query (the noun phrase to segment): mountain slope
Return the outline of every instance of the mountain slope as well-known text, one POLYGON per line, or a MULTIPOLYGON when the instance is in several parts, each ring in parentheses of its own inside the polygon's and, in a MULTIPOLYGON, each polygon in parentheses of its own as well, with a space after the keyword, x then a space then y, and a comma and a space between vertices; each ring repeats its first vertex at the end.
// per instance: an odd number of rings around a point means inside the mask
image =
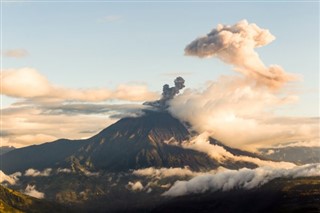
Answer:
POLYGON ((11 146, 3 146, 1 147, 0 148, 0 155, 4 154, 15 149, 15 147, 11 146))
POLYGON ((78 149, 88 142, 84 140, 75 140, 59 139, 59 140, 52 142, 39 145, 34 145, 26 147, 13 150, 1 156, 2 162, 1 166, 1 170, 8 174, 18 171, 22 172, 30 168, 35 168, 41 170, 50 167, 56 167, 61 161, 74 153, 78 149))
MULTIPOLYGON (((192 135, 185 126, 177 119, 173 117, 167 112, 160 112, 146 111, 145 115, 138 117, 124 118, 103 130, 95 136, 85 140, 72 140, 62 139, 49 143, 17 149, 3 155, 2 160, 2 170, 8 174, 18 171, 24 172, 26 169, 33 168, 40 170, 47 168, 72 168, 73 171, 99 171, 99 170, 116 172, 149 167, 183 167, 187 166, 196 171, 210 170, 222 166, 228 168, 255 167, 256 165, 252 163, 239 161, 223 163, 211 158, 206 154, 202 152, 190 149, 183 148, 177 145, 190 138, 192 135), (168 143, 168 141, 173 141, 178 144, 174 145, 168 143)), ((223 146, 235 154, 251 154, 223 146)))
POLYGON ((29 212, 35 213, 39 212, 43 213, 48 212, 69 212, 69 209, 63 207, 57 204, 52 203, 47 201, 41 200, 25 195, 13 190, 0 185, 0 212, 16 213, 29 212))
POLYGON ((174 118, 169 114, 165 112, 148 112, 143 116, 135 118, 124 118, 104 130, 97 135, 89 139, 91 141, 75 154, 83 160, 77 159, 79 163, 92 166, 95 169, 101 169, 111 171, 125 171, 129 169, 133 169, 149 167, 181 167, 188 166, 195 170, 200 170, 218 167, 217 163, 204 154, 193 150, 184 149, 180 147, 167 144, 164 142, 173 139, 180 143, 190 137, 190 133, 180 121, 174 118))

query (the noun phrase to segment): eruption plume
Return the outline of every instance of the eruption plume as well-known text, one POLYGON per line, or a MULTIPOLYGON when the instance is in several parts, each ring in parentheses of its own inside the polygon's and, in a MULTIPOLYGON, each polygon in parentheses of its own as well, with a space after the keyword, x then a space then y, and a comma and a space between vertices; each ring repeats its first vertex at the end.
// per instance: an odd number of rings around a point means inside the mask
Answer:
POLYGON ((253 49, 264 46, 272 42, 275 38, 268 30, 259 28, 256 24, 249 24, 245 19, 231 26, 219 24, 216 29, 214 29, 206 35, 198 38, 191 42, 185 49, 185 55, 196 56, 201 58, 216 57, 229 64, 233 65, 235 70, 243 74, 248 77, 256 80, 258 84, 262 84, 274 89, 282 87, 286 82, 295 80, 295 76, 287 73, 278 65, 271 65, 270 67, 266 67, 260 58, 258 53, 253 49))
POLYGON ((179 93, 179 91, 185 87, 184 82, 185 84, 185 80, 181 77, 177 77, 174 81, 175 86, 173 87, 169 87, 168 83, 164 85, 161 99, 153 102, 145 102, 144 105, 148 105, 159 109, 162 110, 164 110, 168 108, 168 101, 174 98, 175 95, 179 93))

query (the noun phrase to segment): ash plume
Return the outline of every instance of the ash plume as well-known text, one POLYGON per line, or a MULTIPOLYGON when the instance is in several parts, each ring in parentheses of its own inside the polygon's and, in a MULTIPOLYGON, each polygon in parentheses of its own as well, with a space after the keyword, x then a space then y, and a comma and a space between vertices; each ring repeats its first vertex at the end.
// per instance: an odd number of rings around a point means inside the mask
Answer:
POLYGON ((267 29, 263 29, 254 24, 249 24, 245 19, 231 26, 219 24, 216 29, 214 29, 206 35, 198 38, 191 42, 185 49, 185 55, 192 56, 196 56, 201 58, 216 57, 226 63, 234 66, 234 70, 243 74, 248 77, 256 80, 259 84, 268 86, 270 88, 277 89, 282 87, 285 83, 297 79, 294 75, 287 73, 278 65, 272 65, 268 67, 263 63, 255 49, 266 45, 272 42, 276 38, 267 29))
POLYGON ((176 94, 179 94, 179 91, 185 87, 184 82, 185 84, 185 80, 181 77, 179 75, 174 81, 175 86, 171 87, 170 88, 168 84, 163 85, 163 90, 161 99, 153 102, 146 102, 142 104, 144 105, 148 105, 156 108, 162 110, 166 110, 168 107, 168 101, 172 99, 173 99, 176 94))
POLYGON ((319 119, 311 119, 306 117, 282 116, 277 115, 278 110, 296 103, 299 99, 297 92, 291 91, 288 83, 295 80, 295 75, 284 71, 279 65, 266 66, 261 59, 255 49, 267 45, 276 38, 268 30, 261 28, 255 24, 243 20, 233 25, 219 25, 209 33, 190 42, 185 49, 185 55, 194 56, 201 58, 215 57, 232 66, 235 70, 243 75, 224 75, 215 80, 207 82, 204 88, 194 89, 187 89, 180 95, 169 102, 169 112, 180 120, 189 123, 197 133, 205 133, 231 147, 253 151, 265 146, 269 147, 283 143, 306 141, 319 141, 319 119))

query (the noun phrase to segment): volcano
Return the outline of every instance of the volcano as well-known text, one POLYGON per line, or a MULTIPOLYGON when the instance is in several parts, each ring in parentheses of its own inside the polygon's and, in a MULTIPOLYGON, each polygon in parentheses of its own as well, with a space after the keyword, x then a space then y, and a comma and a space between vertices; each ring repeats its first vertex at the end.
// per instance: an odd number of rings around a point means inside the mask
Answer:
MULTIPOLYGON (((244 166, 253 167, 256 165, 242 162, 222 163, 211 158, 205 153, 194 150, 182 148, 179 144, 193 136, 188 129, 186 125, 174 117, 166 111, 145 111, 144 115, 137 117, 129 117, 121 119, 94 136, 85 140, 76 140, 60 139, 56 141, 17 149, 3 155, 2 160, 2 170, 7 173, 12 173, 18 171, 22 172, 30 168, 41 170, 47 168, 72 168, 73 171, 105 171, 116 172, 151 167, 159 168, 164 167, 188 167, 195 171, 203 171, 213 169, 219 166, 223 166, 227 168, 240 168, 244 166)), ((239 153, 244 154, 240 150, 232 149, 225 146, 227 150, 235 154, 239 153)), ((211 143, 217 143, 213 138, 211 143)))

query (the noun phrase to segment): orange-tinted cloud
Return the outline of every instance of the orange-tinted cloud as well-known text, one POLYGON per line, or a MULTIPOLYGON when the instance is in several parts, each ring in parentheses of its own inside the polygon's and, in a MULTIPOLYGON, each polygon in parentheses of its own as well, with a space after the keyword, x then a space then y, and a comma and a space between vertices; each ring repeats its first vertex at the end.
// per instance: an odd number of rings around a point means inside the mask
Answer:
POLYGON ((32 98, 62 101, 68 100, 69 101, 81 101, 94 102, 110 100, 142 101, 149 100, 153 100, 159 97, 157 93, 149 91, 145 85, 120 85, 114 90, 104 88, 92 89, 73 89, 55 85, 49 82, 47 78, 41 74, 36 70, 32 68, 23 68, 19 69, 12 69, 4 70, 1 74, 2 88, 2 92, 1 94, 13 97, 24 98, 32 98))
POLYGON ((23 49, 9 49, 11 50, 7 50, 3 52, 3 56, 5 57, 14 58, 20 58, 27 57, 29 54, 27 50, 23 49))

